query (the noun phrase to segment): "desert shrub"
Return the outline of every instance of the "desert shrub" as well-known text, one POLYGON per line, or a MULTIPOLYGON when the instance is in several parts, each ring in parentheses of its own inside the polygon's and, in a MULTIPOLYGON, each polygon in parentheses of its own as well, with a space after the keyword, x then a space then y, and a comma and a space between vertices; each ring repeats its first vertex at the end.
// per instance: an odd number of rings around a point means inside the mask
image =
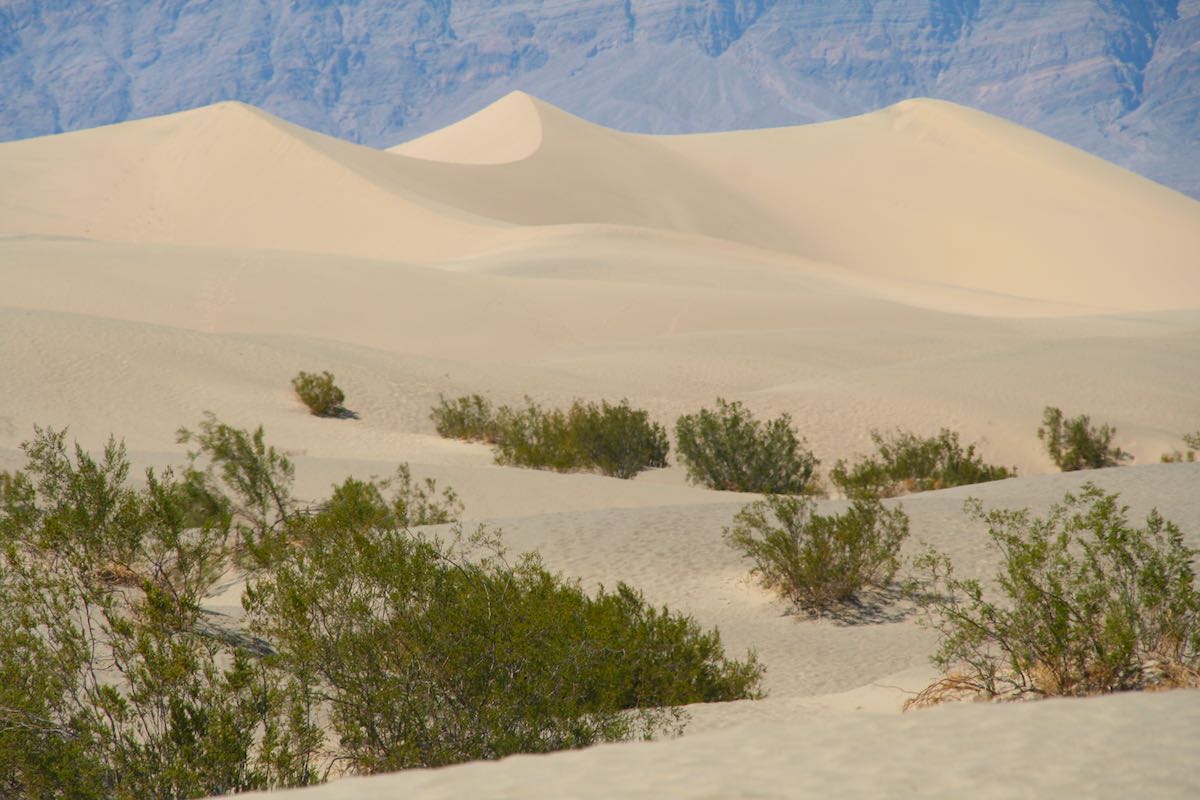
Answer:
POLYGON ((1079 695, 1135 689, 1170 681, 1195 684, 1200 676, 1200 602, 1191 563, 1196 551, 1185 546, 1179 529, 1153 511, 1140 528, 1130 524, 1116 494, 1106 494, 1088 482, 1078 496, 1069 494, 1043 518, 1032 516, 1028 509, 984 511, 978 501, 968 501, 967 512, 987 525, 990 542, 1003 559, 992 588, 972 579, 958 579, 947 557, 931 551, 916 562, 924 572, 923 598, 931 610, 930 623, 941 638, 933 663, 954 675, 956 685, 986 696, 1079 695))
POLYGON ((814 513, 815 505, 810 498, 793 496, 772 496, 748 505, 737 514, 732 527, 725 530, 724 537, 727 543, 755 564, 752 571, 766 588, 777 591, 786 599, 809 611, 819 612, 850 600, 866 586, 886 587, 893 579, 899 566, 899 550, 908 533, 908 518, 900 508, 886 509, 878 499, 861 497, 854 500, 844 514, 825 516, 814 513))
POLYGON ((1063 472, 1117 466, 1123 461, 1132 459, 1131 455, 1111 445, 1116 430, 1105 424, 1097 429, 1090 424, 1090 417, 1086 415, 1066 419, 1060 409, 1047 406, 1044 411, 1043 422, 1037 433, 1039 439, 1043 441, 1050 457, 1063 472))
POLYGON ((441 399, 432 416, 440 435, 493 442, 498 463, 560 471, 595 470, 612 477, 631 478, 645 469, 665 466, 669 446, 665 430, 651 421, 646 411, 632 408, 627 399, 616 404, 575 401, 568 410, 545 409, 527 398, 525 407, 516 409, 505 406, 493 410, 491 403, 477 394, 450 401, 441 399))
POLYGON ((691 481, 719 490, 781 494, 812 493, 816 486, 815 472, 819 462, 797 437, 786 413, 765 423, 759 421, 737 401, 730 403, 718 397, 715 411, 705 408, 694 414, 680 417, 676 424, 677 450, 691 481))
POLYGON ((619 404, 575 402, 568 413, 567 419, 571 437, 580 462, 609 476, 630 479, 644 469, 665 467, 669 446, 666 431, 661 425, 651 422, 645 410, 632 408, 626 399, 619 404))
POLYGON ((566 472, 579 470, 585 467, 576 445, 570 427, 567 413, 560 409, 545 409, 527 398, 524 408, 514 409, 504 405, 497 413, 498 434, 494 452, 496 463, 566 472))
POLYGON ((877 449, 877 455, 864 458, 851 466, 840 459, 830 471, 830 480, 848 496, 892 497, 909 492, 918 492, 1005 479, 1016 475, 1016 467, 1008 468, 984 463, 972 444, 965 449, 960 445, 958 433, 943 428, 937 436, 925 438, 899 430, 886 436, 877 431, 871 431, 871 437, 877 449))
MULTIPOLYGON (((243 566, 263 567, 290 545, 305 543, 295 538, 304 528, 288 525, 298 516, 320 508, 321 503, 305 509, 291 495, 294 467, 288 458, 266 442, 262 426, 251 432, 223 423, 207 412, 195 431, 180 427, 176 442, 191 445, 185 487, 192 505, 230 513, 237 546, 235 553, 243 558, 243 566)), ((390 478, 365 481, 347 480, 329 502, 336 502, 338 492, 353 489, 370 495, 376 508, 385 509, 373 522, 401 528, 456 522, 463 505, 452 488, 439 491, 435 479, 414 480, 407 464, 401 463, 390 478)))
POLYGON ((319 374, 302 371, 292 379, 292 385, 298 397, 309 409, 313 415, 325 417, 337 415, 341 411, 345 396, 342 390, 335 385, 333 375, 326 371, 319 374))
POLYGON ((481 532, 446 543, 413 528, 450 521, 460 508, 455 496, 400 470, 389 481, 347 479, 323 502, 305 506, 292 499, 290 463, 256 432, 234 429, 211 416, 182 437, 197 448, 182 474, 147 472, 145 489, 130 489, 124 449, 110 441, 102 459, 66 450, 64 434, 40 430, 26 448, 28 467, 15 474, 0 473, 0 795, 7 797, 190 797, 317 782, 335 771, 365 772, 560 749, 678 729, 684 703, 757 697, 763 669, 752 655, 744 661, 726 659, 717 632, 705 632, 690 618, 653 607, 626 585, 592 595, 544 569, 534 554, 507 562, 496 535, 481 532), (239 527, 254 535, 256 563, 243 599, 249 631, 216 625, 200 605, 241 545, 239 527))
POLYGON ((1195 462, 1197 453, 1200 449, 1200 430, 1193 433, 1183 435, 1184 442, 1187 449, 1183 452, 1176 450, 1169 454, 1165 454, 1160 457, 1160 462, 1167 463, 1195 462))
POLYGON ((182 427, 177 432, 176 443, 193 445, 195 449, 189 450, 186 489, 195 507, 226 510, 231 516, 239 544, 251 549, 273 537, 279 529, 299 508, 290 493, 295 468, 287 456, 266 443, 263 429, 260 425, 252 432, 221 423, 212 413, 206 413, 195 431, 182 427), (202 470, 197 468, 202 460, 207 462, 202 470))
POLYGON ((676 704, 755 696, 762 672, 754 658, 740 662, 725 659, 716 633, 703 633, 691 619, 653 608, 627 586, 589 598, 578 586, 546 571, 534 555, 509 564, 495 539, 484 533, 445 542, 394 526, 386 506, 360 484, 348 481, 317 514, 295 520, 306 546, 292 549, 247 590, 246 605, 256 631, 277 646, 272 660, 297 680, 297 690, 316 714, 326 714, 339 743, 339 755, 352 772, 436 766, 521 752, 543 752, 651 734, 677 726, 676 704))
POLYGON ((431 418, 439 435, 448 438, 495 443, 498 437, 498 428, 496 412, 490 401, 478 394, 473 394, 450 400, 440 395, 438 403, 431 412, 431 418))
POLYGON ((69 452, 63 432, 37 429, 35 438, 23 445, 28 462, 23 470, 0 481, 0 795, 7 797, 140 798, 147 797, 191 797, 310 782, 314 776, 293 759, 295 738, 281 715, 280 696, 259 662, 208 627, 199 603, 225 568, 230 517, 221 511, 200 519, 188 480, 147 471, 145 489, 127 487, 129 467, 123 447, 110 440, 98 460, 78 447, 69 452))

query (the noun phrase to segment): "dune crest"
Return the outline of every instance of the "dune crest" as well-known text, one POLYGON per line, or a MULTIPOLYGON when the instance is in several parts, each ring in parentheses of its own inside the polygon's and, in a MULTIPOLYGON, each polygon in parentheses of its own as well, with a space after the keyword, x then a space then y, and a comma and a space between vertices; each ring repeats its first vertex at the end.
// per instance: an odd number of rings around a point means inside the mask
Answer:
POLYGON ((537 151, 543 140, 542 110, 549 106, 522 91, 514 91, 474 114, 447 127, 389 148, 388 152, 425 160, 464 164, 486 165, 505 164, 524 160, 537 151))

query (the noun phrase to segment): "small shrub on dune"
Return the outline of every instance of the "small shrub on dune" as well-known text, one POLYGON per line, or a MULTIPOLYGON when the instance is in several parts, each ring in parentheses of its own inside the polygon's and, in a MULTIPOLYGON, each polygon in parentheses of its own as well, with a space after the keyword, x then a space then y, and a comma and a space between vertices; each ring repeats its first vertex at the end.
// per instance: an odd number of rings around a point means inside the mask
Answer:
POLYGON ((876 431, 870 432, 877 449, 877 455, 864 458, 852 466, 840 459, 831 470, 829 479, 848 496, 892 497, 911 492, 918 492, 1005 479, 1016 475, 1016 469, 985 464, 972 443, 965 449, 960 445, 958 433, 943 428, 937 436, 925 438, 899 430, 886 436, 876 431))
POLYGON ((676 424, 677 451, 686 468, 690 480, 713 489, 771 494, 795 494, 814 493, 817 489, 815 472, 819 462, 797 437, 786 413, 765 423, 758 420, 738 402, 728 402, 718 397, 715 411, 705 408, 694 414, 680 417, 676 424))
POLYGON ((647 411, 632 408, 626 399, 614 406, 603 400, 600 404, 575 402, 568 413, 568 425, 582 464, 599 469, 605 475, 621 478, 630 478, 646 468, 665 468, 669 445, 666 432, 661 425, 651 422, 647 411))
POLYGON ((1110 444, 1117 430, 1106 424, 1097 429, 1091 425, 1089 416, 1083 415, 1073 418, 1065 418, 1061 409, 1049 406, 1044 409, 1043 422, 1037 433, 1039 439, 1043 441, 1047 451, 1054 463, 1064 472, 1118 466, 1124 461, 1131 460, 1133 456, 1110 444))
POLYGON ((1183 452, 1176 450, 1169 454, 1165 454, 1160 457, 1161 463, 1179 463, 1186 462, 1191 463, 1196 461, 1197 452, 1200 452, 1200 430, 1193 433, 1183 435, 1184 442, 1187 449, 1183 452))
POLYGON ((559 409, 545 409, 528 399, 525 407, 517 410, 504 405, 497 414, 498 434, 495 446, 496 463, 567 472, 581 469, 584 465, 574 442, 566 412, 559 409))
POLYGON ((753 572, 765 587, 779 592, 784 598, 811 612, 821 612, 851 600, 866 587, 887 588, 899 567, 899 550, 908 533, 908 518, 900 508, 888 510, 877 499, 857 498, 844 514, 827 516, 814 513, 815 505, 810 498, 791 496, 772 496, 744 507, 724 534, 727 544, 754 562, 753 572))
POLYGON ((335 416, 341 411, 345 396, 342 390, 335 385, 333 375, 327 371, 319 374, 301 371, 292 381, 292 385, 298 397, 309 409, 313 415, 324 417, 335 416))
POLYGON ((494 410, 491 403, 479 395, 470 395, 451 401, 442 398, 431 414, 440 435, 493 443, 497 463, 559 471, 596 470, 607 476, 629 479, 645 469, 665 467, 669 447, 666 432, 661 425, 650 421, 647 411, 632 408, 626 399, 616 404, 575 401, 568 410, 546 409, 527 398, 525 407, 515 409, 504 405, 494 410))
POLYGON ((1002 565, 990 588, 973 579, 957 579, 947 557, 931 550, 915 562, 924 573, 919 595, 931 610, 929 623, 941 636, 933 661, 949 675, 926 691, 933 697, 950 689, 985 697, 1083 695, 1171 685, 1200 685, 1200 599, 1191 562, 1197 552, 1185 546, 1179 529, 1153 511, 1139 528, 1131 524, 1116 494, 1106 494, 1089 482, 1078 496, 1069 494, 1042 519, 1025 509, 984 511, 978 501, 968 501, 967 512, 987 525, 991 544, 1002 556, 1002 565))
POLYGON ((431 418, 434 423, 437 433, 443 437, 472 441, 480 441, 493 444, 497 441, 499 434, 498 422, 495 410, 490 401, 478 394, 472 394, 451 400, 439 395, 438 403, 431 412, 431 418))

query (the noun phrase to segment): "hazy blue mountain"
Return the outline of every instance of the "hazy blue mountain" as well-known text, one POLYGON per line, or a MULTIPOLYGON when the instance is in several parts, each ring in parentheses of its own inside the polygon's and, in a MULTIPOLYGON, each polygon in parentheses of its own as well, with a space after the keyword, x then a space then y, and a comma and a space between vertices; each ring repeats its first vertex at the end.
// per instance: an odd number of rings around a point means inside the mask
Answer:
POLYGON ((1028 125, 1200 198, 1200 0, 555 0, 207 0, 0 0, 0 139, 19 138, 170 112, 226 99, 239 99, 311 128, 374 145, 394 144, 461 118, 513 89, 523 89, 590 120, 634 132, 682 132, 795 124, 865 112, 913 96, 931 96, 962 102, 1028 125))

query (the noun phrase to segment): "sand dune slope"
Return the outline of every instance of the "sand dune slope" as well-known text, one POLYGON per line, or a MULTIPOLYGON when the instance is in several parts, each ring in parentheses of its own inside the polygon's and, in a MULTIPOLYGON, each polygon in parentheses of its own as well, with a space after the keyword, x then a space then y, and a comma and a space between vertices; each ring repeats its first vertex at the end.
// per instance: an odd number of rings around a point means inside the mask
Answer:
MULTIPOLYGON (((1170 800, 1200 793, 1200 781, 1189 767, 1194 755, 1194 731, 1200 724, 1200 693, 1185 696, 1111 697, 1079 703, 1056 701, 1007 707, 967 706, 938 709, 911 716, 853 715, 771 724, 656 743, 604 745, 591 750, 543 756, 521 756, 434 771, 420 770, 375 778, 351 778, 323 787, 294 791, 295 800, 343 800, 408 796, 428 800, 524 798, 686 798, 690 799, 793 798, 836 795, 842 798, 996 798, 1029 797, 1150 798, 1170 800)), ((274 794, 254 793, 237 796, 261 800, 274 794)))
POLYGON ((1194 307, 1200 294, 1200 273, 1195 253, 1200 251, 1200 203, 1054 140, 986 114, 943 101, 911 100, 861 117, 798 128, 671 138, 668 146, 716 176, 754 186, 765 209, 785 213, 798 249, 809 257, 869 272, 1033 297, 1123 308, 1194 307))
POLYGON ((462 247, 460 241, 487 242, 493 226, 415 196, 369 163, 396 161, 378 152, 309 132, 242 103, 228 102, 191 111, 85 131, 3 144, 0 156, 0 232, 78 237, 114 242, 149 242, 318 252, 380 257, 443 256, 462 247))

